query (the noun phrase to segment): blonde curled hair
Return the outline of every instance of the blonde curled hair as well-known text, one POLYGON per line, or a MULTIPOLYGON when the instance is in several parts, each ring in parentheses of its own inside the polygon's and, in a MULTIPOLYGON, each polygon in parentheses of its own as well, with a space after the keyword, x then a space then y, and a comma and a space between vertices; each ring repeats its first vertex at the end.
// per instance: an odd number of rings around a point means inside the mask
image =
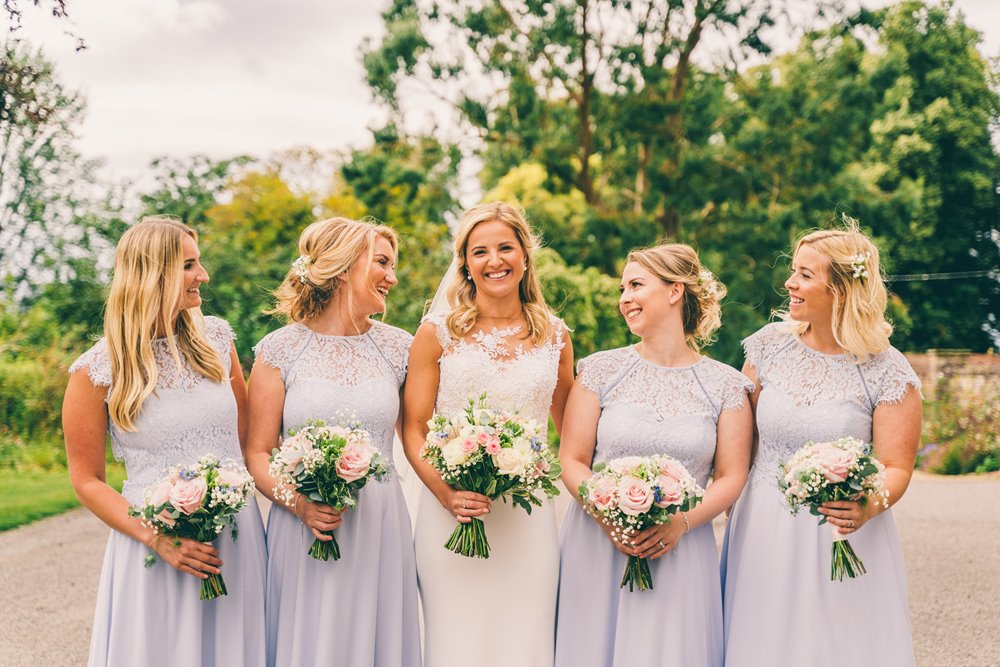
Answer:
POLYGON ((178 310, 184 291, 184 262, 182 242, 185 235, 197 241, 197 234, 193 229, 174 219, 163 217, 146 217, 125 232, 117 245, 112 279, 104 319, 104 332, 110 363, 112 380, 108 400, 109 415, 114 424, 123 431, 134 431, 136 420, 145 400, 155 390, 158 374, 153 348, 154 337, 158 330, 164 333, 170 353, 179 367, 181 352, 195 372, 218 383, 227 377, 217 350, 204 337, 204 320, 199 308, 178 310), (176 336, 171 326, 176 316, 176 336))
MULTIPOLYGON (((862 232, 856 219, 843 216, 843 228, 814 231, 803 236, 796 245, 794 255, 804 246, 808 245, 828 260, 829 270, 824 271, 824 276, 833 297, 832 329, 835 340, 858 363, 887 349, 893 328, 885 316, 888 298, 881 269, 878 249, 869 237, 862 232)), ((809 323, 799 322, 795 328, 797 334, 802 335, 808 329, 809 323)), ((786 310, 778 313, 784 319, 791 319, 786 310)))
POLYGON ((682 312, 683 329, 688 345, 696 351, 713 340, 715 332, 721 327, 721 300, 727 293, 726 287, 709 271, 703 267, 695 250, 689 245, 677 243, 667 243, 629 253, 627 261, 637 263, 667 283, 679 283, 684 285, 682 312))
POLYGON ((535 345, 543 345, 550 339, 552 332, 551 312, 545 302, 532 254, 540 247, 539 241, 532 232, 521 209, 503 202, 491 202, 478 205, 466 211, 459 225, 454 244, 454 252, 458 268, 446 292, 451 309, 446 318, 446 326, 454 339, 461 339, 473 325, 479 316, 479 308, 475 301, 476 289, 474 281, 468 279, 467 246, 472 232, 479 224, 487 222, 500 222, 512 230, 525 255, 526 268, 519 285, 519 296, 529 335, 535 345))
MULTIPOLYGON (((278 314, 291 321, 300 322, 314 318, 322 312, 345 283, 339 276, 349 271, 366 252, 369 266, 374 255, 375 239, 380 236, 389 241, 394 253, 398 252, 398 238, 394 229, 366 220, 361 221, 343 217, 335 217, 312 223, 301 233, 298 244, 300 255, 280 285, 273 293, 276 299, 275 307, 265 313, 278 314)), ((349 289, 346 295, 349 311, 352 297, 349 289)))

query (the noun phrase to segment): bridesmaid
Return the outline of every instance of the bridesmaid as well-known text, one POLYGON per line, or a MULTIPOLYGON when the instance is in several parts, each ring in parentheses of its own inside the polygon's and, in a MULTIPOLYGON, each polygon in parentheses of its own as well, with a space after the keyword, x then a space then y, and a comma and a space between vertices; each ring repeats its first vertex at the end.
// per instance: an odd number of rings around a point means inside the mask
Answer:
POLYGON ((701 355, 698 351, 720 325, 720 300, 726 289, 702 266, 693 248, 682 244, 668 244, 630 253, 622 277, 619 307, 632 333, 641 339, 637 345, 597 353, 579 361, 579 373, 568 402, 560 454, 566 487, 575 491, 592 473, 592 464, 629 456, 671 455, 686 467, 704 487, 712 477, 702 502, 689 512, 676 514, 669 523, 641 531, 628 546, 614 540, 605 524, 575 504, 569 508, 562 528, 558 623, 556 635, 556 665, 650 665, 720 667, 723 663, 722 598, 711 520, 736 500, 746 480, 753 423, 747 395, 754 386, 735 369, 701 355), (654 589, 633 592, 619 587, 629 554, 649 559, 654 589))
MULTIPOLYGON (((357 418, 388 461, 392 460, 393 435, 400 418, 400 399, 411 335, 368 317, 385 311, 386 296, 397 282, 394 272, 398 237, 389 227, 342 218, 334 218, 310 224, 299 238, 300 255, 277 291, 275 311, 292 322, 260 340, 250 382, 250 433, 247 459, 260 491, 273 500, 276 480, 268 474, 268 457, 282 435, 301 427, 308 419, 324 419, 328 423, 357 418)), ((384 483, 371 482, 361 490, 357 508, 343 514, 296 493, 292 507, 276 501, 268 516, 267 665, 364 665, 392 667, 421 665, 416 577, 410 522, 398 480, 394 477, 384 483), (322 531, 337 529, 341 560, 317 561, 307 554, 312 539, 330 540, 322 531)))
POLYGON ((146 218, 126 231, 118 244, 104 323, 105 337, 73 363, 63 406, 63 423, 71 480, 80 501, 113 529, 107 545, 98 591, 88 665, 263 665, 265 548, 262 522, 256 502, 250 502, 237 517, 239 540, 223 535, 213 544, 158 536, 126 513, 130 504, 142 504, 146 488, 170 466, 193 463, 206 454, 241 460, 245 425, 246 388, 228 323, 218 318, 201 316, 200 286, 210 278, 201 263, 195 231, 170 218, 146 218), (105 432, 110 432, 114 454, 125 462, 127 477, 120 495, 105 482, 105 432), (229 595, 209 601, 199 600, 199 581, 222 569, 229 595), (142 564, 151 549, 161 560, 148 570, 142 564))
POLYGON ((760 442, 748 485, 731 516, 722 557, 726 640, 726 664, 736 667, 747 665, 913 665, 904 564, 892 513, 877 502, 844 501, 825 504, 822 512, 849 540, 868 570, 866 575, 840 582, 830 580, 831 532, 807 512, 790 516, 777 487, 778 465, 808 441, 827 441, 848 435, 873 444, 875 454, 885 466, 890 505, 899 501, 911 478, 921 424, 920 382, 903 356, 888 343, 892 327, 884 320, 887 296, 880 270, 878 249, 853 221, 844 229, 812 232, 795 247, 791 277, 784 283, 791 299, 785 322, 771 323, 744 341, 746 356, 744 371, 756 384, 752 399, 760 442))

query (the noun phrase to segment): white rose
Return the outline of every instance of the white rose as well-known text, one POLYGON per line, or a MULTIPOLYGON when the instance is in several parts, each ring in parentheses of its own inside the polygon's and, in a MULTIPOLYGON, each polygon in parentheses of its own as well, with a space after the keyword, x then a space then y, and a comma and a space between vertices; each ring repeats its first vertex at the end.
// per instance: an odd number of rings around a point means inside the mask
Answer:
POLYGON ((449 442, 441 447, 442 456, 446 464, 451 467, 457 466, 465 462, 468 456, 461 446, 461 440, 456 439, 449 442))
POLYGON ((512 476, 523 474, 530 459, 523 450, 516 448, 504 448, 497 454, 493 458, 499 473, 512 476))

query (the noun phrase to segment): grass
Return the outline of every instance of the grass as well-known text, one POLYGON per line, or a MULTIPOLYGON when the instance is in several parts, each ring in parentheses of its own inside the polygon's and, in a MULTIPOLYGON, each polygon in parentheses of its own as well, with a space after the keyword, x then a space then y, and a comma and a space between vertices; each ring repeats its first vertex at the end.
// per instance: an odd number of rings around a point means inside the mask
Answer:
MULTIPOLYGON (((0 469, 0 531, 5 531, 36 520, 63 512, 79 505, 65 467, 48 470, 24 470, 0 469)), ((124 468, 119 464, 109 464, 107 469, 108 481, 113 488, 120 489, 125 476, 124 468)))

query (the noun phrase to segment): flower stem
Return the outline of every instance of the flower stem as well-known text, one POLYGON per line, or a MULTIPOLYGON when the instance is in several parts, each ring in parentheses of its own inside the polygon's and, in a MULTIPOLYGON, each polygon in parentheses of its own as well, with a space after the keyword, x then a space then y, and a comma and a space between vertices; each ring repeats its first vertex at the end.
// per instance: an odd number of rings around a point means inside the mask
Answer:
POLYGON ((200 595, 200 600, 210 600, 227 595, 227 591, 225 583, 221 574, 210 574, 208 578, 201 580, 200 595))
POLYGON ((341 556, 339 545, 333 531, 326 531, 325 534, 331 536, 332 540, 324 541, 317 539, 313 542, 308 552, 311 557, 318 560, 327 561, 332 557, 333 560, 339 560, 341 556))
POLYGON ((624 588, 627 584, 631 593, 637 585, 639 591, 653 589, 653 582, 648 560, 634 556, 629 556, 624 574, 621 583, 620 588, 624 588))
POLYGON ((866 573, 866 570, 862 561, 856 554, 850 544, 846 539, 839 541, 835 541, 832 546, 831 569, 831 581, 843 581, 844 577, 852 578, 856 578, 866 573))
POLYGON ((459 523, 444 546, 452 552, 468 557, 489 558, 490 547, 486 535, 484 521, 473 517, 470 523, 459 523))

